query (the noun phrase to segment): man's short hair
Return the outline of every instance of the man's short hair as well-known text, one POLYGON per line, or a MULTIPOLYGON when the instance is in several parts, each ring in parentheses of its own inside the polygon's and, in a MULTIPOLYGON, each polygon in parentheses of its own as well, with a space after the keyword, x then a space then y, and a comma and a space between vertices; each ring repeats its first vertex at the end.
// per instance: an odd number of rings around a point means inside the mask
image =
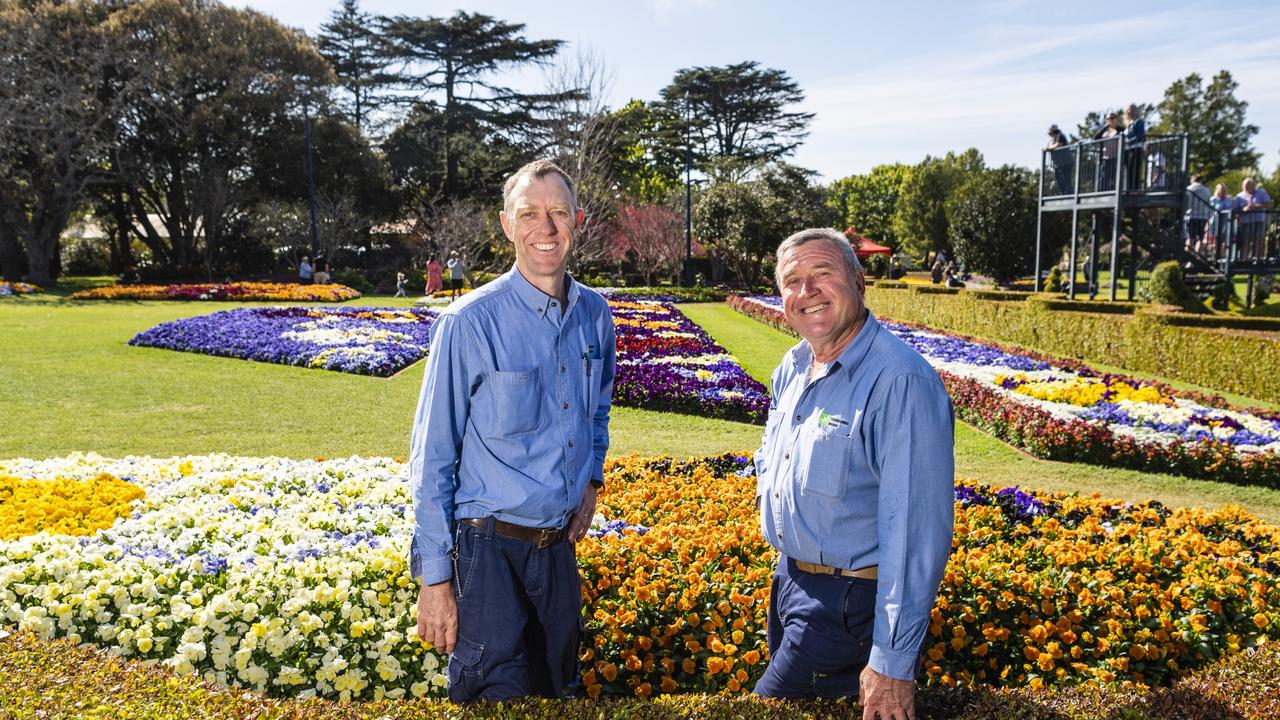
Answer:
POLYGON ((543 158, 530 162, 519 169, 508 178, 504 185, 503 192, 504 210, 510 210, 511 193, 521 178, 539 179, 549 175, 557 175, 565 182, 575 206, 577 205, 576 194, 573 182, 568 174, 551 160, 543 158))
POLYGON ((782 285, 782 265, 784 255, 811 241, 824 240, 832 244, 841 255, 850 274, 863 274, 863 268, 852 245, 842 233, 830 228, 809 228, 795 233, 784 240, 778 247, 775 254, 777 262, 775 270, 775 281, 780 289, 782 285))
POLYGON ((1197 173, 1198 174, 1192 174, 1190 179, 1192 183, 1202 182, 1202 175, 1197 173))

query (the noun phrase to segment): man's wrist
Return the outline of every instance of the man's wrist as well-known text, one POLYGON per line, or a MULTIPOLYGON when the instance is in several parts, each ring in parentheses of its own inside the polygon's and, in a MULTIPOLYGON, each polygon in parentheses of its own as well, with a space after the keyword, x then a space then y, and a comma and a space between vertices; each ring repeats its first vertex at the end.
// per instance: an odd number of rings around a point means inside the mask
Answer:
POLYGON ((868 666, 878 673, 892 679, 910 682, 914 681, 919 662, 919 657, 917 653, 906 654, 873 645, 868 661, 868 666))

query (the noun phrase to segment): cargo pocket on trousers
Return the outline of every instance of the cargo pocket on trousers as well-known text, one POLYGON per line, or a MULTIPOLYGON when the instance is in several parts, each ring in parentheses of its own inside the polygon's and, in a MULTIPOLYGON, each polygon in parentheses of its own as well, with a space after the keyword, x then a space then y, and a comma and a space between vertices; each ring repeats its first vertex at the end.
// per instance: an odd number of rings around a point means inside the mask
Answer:
POLYGON ((450 656, 447 671, 450 698, 471 699, 482 685, 482 672, 481 661, 484 648, 483 644, 476 643, 459 634, 457 638, 457 642, 450 656))

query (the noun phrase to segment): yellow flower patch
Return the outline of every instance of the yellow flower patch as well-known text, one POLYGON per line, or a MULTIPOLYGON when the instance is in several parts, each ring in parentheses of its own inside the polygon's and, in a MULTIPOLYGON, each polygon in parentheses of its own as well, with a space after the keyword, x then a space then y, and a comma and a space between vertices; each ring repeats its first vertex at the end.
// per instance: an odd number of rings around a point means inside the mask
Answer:
POLYGON ((138 487, 103 472, 92 480, 82 481, 60 478, 52 480, 22 479, 0 475, 0 540, 7 540, 47 532, 51 534, 88 535, 111 526, 118 518, 129 513, 132 501, 144 497, 144 491, 138 487))

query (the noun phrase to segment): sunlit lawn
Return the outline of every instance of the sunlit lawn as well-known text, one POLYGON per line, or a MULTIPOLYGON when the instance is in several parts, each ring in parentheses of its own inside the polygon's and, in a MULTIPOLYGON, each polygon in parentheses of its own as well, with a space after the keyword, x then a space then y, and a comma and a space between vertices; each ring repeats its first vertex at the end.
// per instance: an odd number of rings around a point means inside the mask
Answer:
MULTIPOLYGON (((134 333, 163 321, 237 307, 246 303, 144 302, 73 302, 54 296, 0 300, 0 416, 6 419, 0 438, 0 457, 50 457, 88 450, 112 457, 130 454, 161 456, 216 453, 299 457, 365 455, 404 457, 424 364, 420 363, 388 379, 127 346, 134 333)), ((1107 495, 1136 500, 1155 498, 1172 505, 1237 503, 1272 521, 1280 522, 1280 491, 1038 460, 960 424, 956 438, 958 474, 998 486, 1009 485, 1107 495)), ((761 428, 749 424, 617 407, 611 429, 613 453, 700 455, 749 450, 758 445, 761 428)), ((735 354, 752 375, 767 383, 773 367, 796 340, 719 304, 684 305, 685 312, 735 354)), ((407 306, 413 301, 376 297, 351 302, 357 305, 407 306)))

